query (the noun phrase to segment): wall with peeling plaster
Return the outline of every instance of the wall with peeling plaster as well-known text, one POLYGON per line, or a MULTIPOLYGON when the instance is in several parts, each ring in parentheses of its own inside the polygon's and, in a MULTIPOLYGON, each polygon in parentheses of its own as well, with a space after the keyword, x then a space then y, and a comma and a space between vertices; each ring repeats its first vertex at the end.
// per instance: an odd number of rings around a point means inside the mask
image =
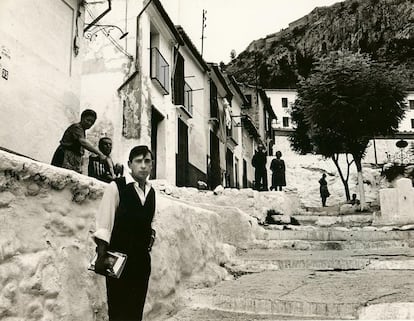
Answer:
MULTIPOLYGON (((142 9, 142 3, 129 0, 121 0, 116 2, 115 8, 102 19, 101 24, 115 24, 121 26, 128 35, 119 41, 111 31, 112 41, 101 32, 97 33, 95 37, 85 41, 85 56, 83 66, 81 103, 83 107, 95 109, 98 114, 98 119, 95 125, 89 131, 88 137, 93 142, 97 142, 99 138, 106 135, 113 139, 113 149, 112 156, 115 161, 126 165, 130 149, 135 145, 144 144, 151 146, 151 128, 152 108, 156 109, 164 118, 158 126, 157 155, 157 178, 165 179, 175 184, 175 162, 170 160, 175 160, 176 144, 176 128, 174 120, 176 116, 170 93, 165 95, 155 86, 154 82, 150 77, 150 41, 151 23, 158 25, 162 24, 162 20, 155 13, 155 9, 149 6, 137 22, 137 15, 142 9), (114 40, 123 50, 113 45, 114 40)), ((169 64, 171 76, 172 56, 172 49, 171 36, 160 30, 159 49, 169 64)))

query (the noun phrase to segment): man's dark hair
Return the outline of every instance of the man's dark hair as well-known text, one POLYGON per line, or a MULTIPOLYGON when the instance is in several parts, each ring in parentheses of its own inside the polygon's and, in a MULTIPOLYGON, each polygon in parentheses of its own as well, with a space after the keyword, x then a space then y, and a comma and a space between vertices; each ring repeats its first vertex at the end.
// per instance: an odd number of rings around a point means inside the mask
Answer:
POLYGON ((95 111, 90 109, 88 109, 84 110, 81 114, 81 119, 84 119, 85 117, 92 116, 96 119, 95 120, 97 119, 97 115, 95 111))
POLYGON ((102 150, 103 144, 105 140, 108 140, 112 142, 112 139, 109 137, 104 137, 100 138, 100 139, 98 143, 98 147, 101 152, 102 150))
POLYGON ((148 154, 150 154, 152 161, 153 159, 153 155, 150 149, 145 145, 138 145, 140 146, 135 146, 130 152, 129 156, 129 160, 131 163, 133 159, 138 156, 143 155, 144 157, 148 154))

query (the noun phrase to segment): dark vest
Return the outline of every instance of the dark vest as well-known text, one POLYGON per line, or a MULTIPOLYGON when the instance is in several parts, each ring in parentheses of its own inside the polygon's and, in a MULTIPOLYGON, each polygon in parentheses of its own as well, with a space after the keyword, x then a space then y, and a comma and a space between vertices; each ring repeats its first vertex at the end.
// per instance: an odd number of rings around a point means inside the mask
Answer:
POLYGON ((109 246, 110 251, 118 251, 127 254, 129 257, 139 255, 139 253, 147 252, 151 236, 151 224, 154 216, 155 206, 155 193, 153 188, 150 189, 144 204, 142 204, 140 199, 136 192, 133 183, 128 184, 124 183, 126 178, 122 177, 115 180, 118 188, 120 199, 119 205, 115 215, 114 225, 109 246))

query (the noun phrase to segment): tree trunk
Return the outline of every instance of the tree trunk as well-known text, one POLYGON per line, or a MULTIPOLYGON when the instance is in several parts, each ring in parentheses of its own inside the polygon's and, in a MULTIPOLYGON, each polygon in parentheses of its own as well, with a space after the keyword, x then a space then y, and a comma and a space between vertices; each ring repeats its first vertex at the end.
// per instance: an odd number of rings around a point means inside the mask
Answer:
POLYGON ((362 170, 361 158, 354 156, 354 159, 357 170, 357 174, 358 188, 360 199, 360 207, 361 211, 365 210, 366 206, 365 194, 364 190, 364 186, 362 170))
MULTIPOLYGON (((341 169, 339 165, 339 155, 335 156, 336 155, 332 156, 332 158, 333 161, 338 170, 339 175, 344 186, 345 191, 346 201, 348 201, 352 198, 350 198, 350 194, 348 182, 348 176, 347 174, 347 179, 345 179, 341 169)), ((349 165, 348 167, 348 172, 349 170, 349 165)))

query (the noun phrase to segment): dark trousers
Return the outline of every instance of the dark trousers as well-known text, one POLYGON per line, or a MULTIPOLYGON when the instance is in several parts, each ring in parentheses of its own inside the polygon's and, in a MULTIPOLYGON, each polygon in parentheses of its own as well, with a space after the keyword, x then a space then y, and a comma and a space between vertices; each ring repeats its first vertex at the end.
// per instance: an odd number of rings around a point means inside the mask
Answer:
POLYGON ((262 169, 256 169, 255 172, 255 189, 258 190, 268 190, 267 173, 266 167, 262 169))
POLYGON ((149 279, 151 271, 151 261, 149 252, 145 252, 135 257, 128 257, 127 260, 126 266, 119 279, 108 277, 106 278, 108 309, 109 321, 141 321, 147 292, 149 279))

